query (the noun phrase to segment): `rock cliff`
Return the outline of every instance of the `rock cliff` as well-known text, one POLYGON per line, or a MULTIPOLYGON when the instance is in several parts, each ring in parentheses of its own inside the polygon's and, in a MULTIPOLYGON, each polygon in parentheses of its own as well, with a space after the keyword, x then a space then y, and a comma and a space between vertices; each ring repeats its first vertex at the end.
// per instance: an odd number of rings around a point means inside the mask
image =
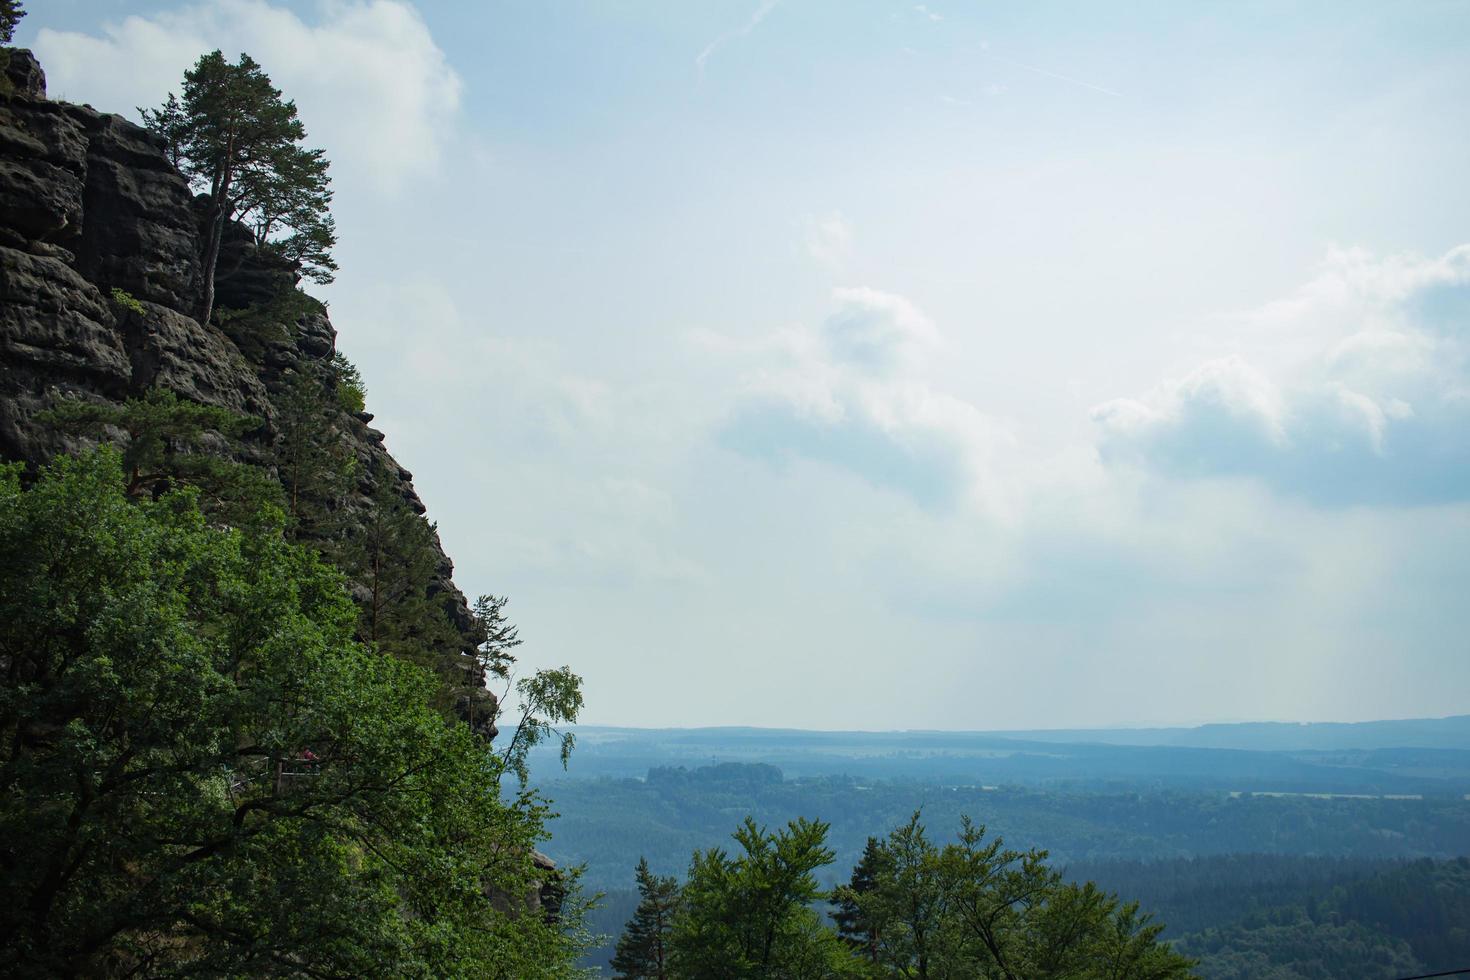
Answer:
MULTIPOLYGON (((278 408, 289 378, 298 371, 323 370, 336 349, 336 333, 319 304, 294 312, 269 331, 230 336, 228 315, 218 318, 226 327, 196 321, 201 282, 198 203, 155 136, 120 116, 46 99, 44 74, 29 51, 12 49, 5 71, 14 91, 0 102, 0 457, 36 464, 58 453, 84 448, 87 440, 37 422, 35 416, 66 396, 117 404, 157 386, 191 401, 259 418, 263 425, 231 450, 239 461, 270 469, 278 408)), ((384 433, 369 426, 372 415, 343 411, 339 423, 357 460, 358 483, 343 505, 348 515, 367 513, 381 480, 417 514, 426 512, 408 473, 386 450, 384 433)), ((292 264, 255 248, 241 228, 221 256, 217 306, 225 313, 269 302, 297 281, 292 264)), ((437 567, 427 589, 464 642, 444 654, 471 677, 481 677, 467 655, 476 638, 465 598, 452 581, 452 564, 435 537, 437 567)), ((493 718, 494 699, 482 689, 461 697, 460 711, 477 719, 493 718)))

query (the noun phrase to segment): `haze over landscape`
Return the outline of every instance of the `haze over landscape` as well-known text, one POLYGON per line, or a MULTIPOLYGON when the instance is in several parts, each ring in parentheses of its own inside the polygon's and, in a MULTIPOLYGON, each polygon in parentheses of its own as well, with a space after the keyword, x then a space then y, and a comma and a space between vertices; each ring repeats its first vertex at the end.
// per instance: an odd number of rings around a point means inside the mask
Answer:
POLYGON ((1470 972, 1470 181, 1470 5, 1440 0, 1231 4, 761 0, 464 3, 438 0, 0 0, 0 976, 498 977, 519 980, 1421 980, 1470 972))
POLYGON ((1470 19, 1459 4, 1009 5, 877 3, 495 4, 233 0, 110 3, 35 2, 15 37, 45 64, 51 96, 114 110, 158 104, 203 50, 250 51, 298 106, 312 143, 331 153, 341 272, 320 294, 371 392, 371 408, 425 498, 465 591, 508 593, 529 666, 573 663, 585 679, 586 721, 601 725, 983 730, 1165 725, 1266 719, 1350 721, 1463 714, 1470 686, 1465 590, 1470 534, 1466 319, 1470 312, 1470 133, 1470 19))

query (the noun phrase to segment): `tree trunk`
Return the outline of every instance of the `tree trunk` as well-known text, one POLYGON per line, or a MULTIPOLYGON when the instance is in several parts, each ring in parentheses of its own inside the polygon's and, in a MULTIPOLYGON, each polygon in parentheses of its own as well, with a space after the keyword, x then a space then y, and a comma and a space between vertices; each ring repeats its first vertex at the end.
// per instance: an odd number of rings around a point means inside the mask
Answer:
POLYGON ((202 284, 203 288, 199 320, 201 324, 207 324, 213 311, 215 292, 215 275, 226 218, 224 208, 216 202, 212 207, 213 215, 211 219, 206 246, 201 263, 202 284))

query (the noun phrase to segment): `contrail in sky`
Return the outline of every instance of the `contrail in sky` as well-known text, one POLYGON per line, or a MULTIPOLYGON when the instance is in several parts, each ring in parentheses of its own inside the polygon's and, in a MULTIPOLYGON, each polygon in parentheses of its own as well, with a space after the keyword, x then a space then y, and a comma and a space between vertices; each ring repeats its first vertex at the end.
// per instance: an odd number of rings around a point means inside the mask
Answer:
POLYGON ((750 34, 772 10, 777 4, 778 0, 763 0, 745 25, 738 29, 724 33, 711 42, 700 52, 695 61, 701 81, 703 77, 706 62, 716 49, 727 42, 750 34))
POLYGON ((1067 82, 1114 97, 1122 97, 1122 93, 1075 78, 994 55, 989 56, 995 60, 1008 65, 1042 75, 1067 82))

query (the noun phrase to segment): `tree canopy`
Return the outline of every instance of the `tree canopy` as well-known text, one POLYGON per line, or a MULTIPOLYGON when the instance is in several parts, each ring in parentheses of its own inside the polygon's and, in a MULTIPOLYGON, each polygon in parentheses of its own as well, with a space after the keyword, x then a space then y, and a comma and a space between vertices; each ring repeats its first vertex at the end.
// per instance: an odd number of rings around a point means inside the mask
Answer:
POLYGON ((200 318, 207 321, 212 313, 221 242, 227 225, 238 221, 250 229, 257 247, 272 249, 300 264, 302 274, 318 282, 330 282, 336 266, 330 252, 335 243, 335 226, 328 209, 332 195, 324 151, 301 146, 307 136, 293 100, 285 100, 258 63, 243 52, 232 65, 218 49, 201 57, 185 74, 182 99, 173 94, 157 109, 140 109, 146 126, 164 139, 171 159, 198 190, 208 193, 209 219, 202 255, 203 295, 200 318))
POLYGON ((18 465, 0 469, 0 788, 0 973, 7 975, 359 975, 547 977, 568 975, 577 952, 575 905, 556 924, 513 899, 535 894, 544 882, 531 857, 543 831, 544 806, 533 793, 500 795, 501 758, 463 724, 449 724, 432 706, 437 680, 413 664, 374 653, 352 638, 357 616, 340 575, 281 534, 281 516, 236 530, 212 524, 200 513, 195 487, 130 497, 120 455, 106 447, 82 458, 61 458, 24 489, 18 465))
POLYGON ((20 19, 25 16, 22 0, 0 0, 0 43, 8 44, 13 38, 14 31, 20 19))
POLYGON ((824 923, 812 905, 826 896, 813 873, 834 859, 825 843, 827 824, 799 818, 773 833, 748 817, 732 835, 742 852, 734 856, 719 848, 694 853, 683 895, 683 905, 672 926, 670 976, 682 978, 727 978, 731 980, 818 980, 860 976, 858 960, 824 923))
POLYGON ((848 884, 824 893, 814 873, 833 861, 823 822, 800 819, 773 833, 748 816, 733 836, 743 852, 733 855, 719 848, 695 852, 683 888, 652 875, 645 860, 637 868, 640 902, 617 947, 613 964, 622 976, 701 980, 753 978, 900 978, 912 980, 1187 980, 1194 963, 1160 941, 1161 924, 1091 883, 1072 883, 1047 865, 1045 851, 1012 851, 966 819, 955 842, 934 844, 917 814, 883 838, 870 838, 848 884), (814 909, 825 898, 835 908, 831 927, 814 909), (675 909, 666 941, 658 926, 668 908, 675 909), (655 972, 652 949, 669 950, 655 972))
POLYGON ((640 902, 618 943, 611 964, 616 976, 625 980, 668 980, 668 942, 673 920, 679 908, 680 890, 676 877, 653 875, 646 859, 640 859, 635 875, 640 902))

